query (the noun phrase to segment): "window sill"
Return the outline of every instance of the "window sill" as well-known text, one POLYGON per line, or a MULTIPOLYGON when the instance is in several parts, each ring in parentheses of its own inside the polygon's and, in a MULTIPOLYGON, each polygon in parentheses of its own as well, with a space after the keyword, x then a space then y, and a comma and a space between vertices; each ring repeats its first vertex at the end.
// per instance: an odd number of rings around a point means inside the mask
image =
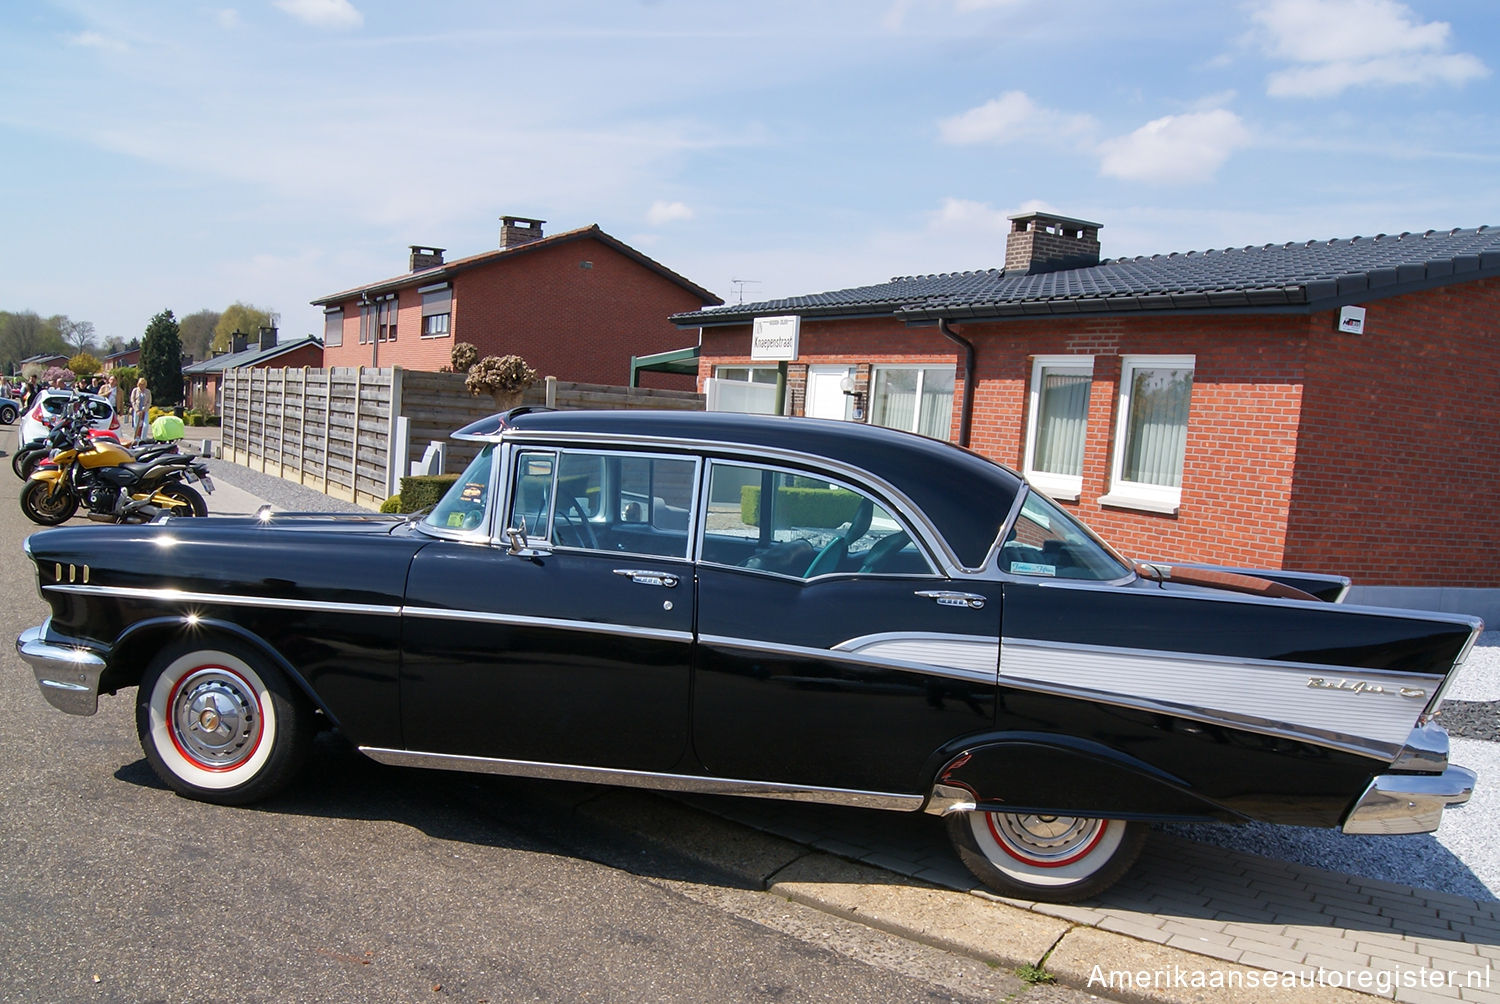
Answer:
POLYGON ((1165 499, 1157 499, 1112 492, 1097 499, 1100 505, 1173 516, 1178 514, 1181 502, 1165 499))
POLYGON ((1055 479, 1046 475, 1035 472, 1030 472, 1025 475, 1026 480, 1031 486, 1054 501, 1076 503, 1080 500, 1082 495, 1081 480, 1071 484, 1066 481, 1055 479))

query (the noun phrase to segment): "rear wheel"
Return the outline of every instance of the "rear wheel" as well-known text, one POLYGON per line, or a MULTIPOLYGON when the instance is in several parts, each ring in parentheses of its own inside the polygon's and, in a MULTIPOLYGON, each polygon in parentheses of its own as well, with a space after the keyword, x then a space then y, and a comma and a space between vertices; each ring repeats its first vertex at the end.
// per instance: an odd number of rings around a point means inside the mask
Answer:
POLYGON ((949 835, 961 859, 971 872, 992 890, 1006 896, 1039 901, 1067 903, 1097 895, 1115 883, 1126 872, 1141 853, 1148 831, 1145 823, 1083 817, 975 811, 951 815, 947 821, 949 835))
POLYGON ((70 519, 76 512, 79 504, 76 495, 66 486, 39 480, 28 480, 23 487, 20 497, 20 505, 23 512, 33 522, 46 526, 58 525, 70 519))
POLYGON ((185 516, 204 517, 208 515, 206 502, 194 488, 178 483, 170 483, 159 488, 155 494, 172 499, 179 504, 172 507, 171 514, 175 516, 185 516))
POLYGON ((0 424, 13 424, 16 420, 18 416, 17 410, 14 406, 8 405, 0 405, 0 424))
POLYGON ((141 745, 153 770, 173 790, 189 798, 235 806, 261 800, 282 789, 294 776, 304 760, 314 734, 314 717, 306 700, 270 660, 244 646, 227 641, 211 640, 182 644, 165 650, 147 671, 138 689, 137 727, 141 745))

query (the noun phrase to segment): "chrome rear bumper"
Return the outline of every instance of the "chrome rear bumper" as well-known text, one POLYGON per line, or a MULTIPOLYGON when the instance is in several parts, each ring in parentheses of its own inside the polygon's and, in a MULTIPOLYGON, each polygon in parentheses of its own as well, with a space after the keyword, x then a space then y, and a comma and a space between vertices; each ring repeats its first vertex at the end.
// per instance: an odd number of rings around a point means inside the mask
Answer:
POLYGON ((1449 766, 1440 774, 1381 774, 1373 779, 1342 825, 1343 832, 1353 834, 1407 834, 1433 832, 1438 829, 1444 808, 1462 805, 1470 799, 1476 778, 1475 772, 1462 767, 1449 766))
POLYGON ((45 629, 45 625, 24 630, 17 638, 16 647, 20 657, 30 665, 44 697, 56 708, 69 714, 88 716, 97 713, 99 680, 106 666, 104 658, 95 653, 78 647, 57 645, 44 640, 45 629))

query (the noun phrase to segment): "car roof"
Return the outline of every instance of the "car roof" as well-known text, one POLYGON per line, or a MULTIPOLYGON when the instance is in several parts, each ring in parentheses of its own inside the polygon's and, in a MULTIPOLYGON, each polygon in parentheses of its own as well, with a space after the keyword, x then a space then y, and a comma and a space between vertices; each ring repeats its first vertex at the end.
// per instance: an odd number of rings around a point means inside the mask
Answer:
POLYGON ((489 438, 501 434, 519 439, 576 436, 629 444, 691 449, 708 454, 794 457, 817 469, 819 457, 863 471, 898 490, 920 508, 966 567, 980 567, 996 542, 1024 482, 1015 472, 958 446, 915 434, 853 422, 715 412, 663 411, 556 411, 520 409, 479 422, 463 430, 471 438, 489 438))

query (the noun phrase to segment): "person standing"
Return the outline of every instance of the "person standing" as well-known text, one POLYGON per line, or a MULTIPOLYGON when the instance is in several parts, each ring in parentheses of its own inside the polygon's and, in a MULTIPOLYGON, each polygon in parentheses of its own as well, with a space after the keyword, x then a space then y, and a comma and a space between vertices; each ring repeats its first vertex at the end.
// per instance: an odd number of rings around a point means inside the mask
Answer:
POLYGON ((130 401, 132 421, 132 435, 133 441, 139 441, 146 437, 150 422, 149 415, 151 403, 151 394, 148 388, 146 378, 140 377, 130 395, 130 401))

